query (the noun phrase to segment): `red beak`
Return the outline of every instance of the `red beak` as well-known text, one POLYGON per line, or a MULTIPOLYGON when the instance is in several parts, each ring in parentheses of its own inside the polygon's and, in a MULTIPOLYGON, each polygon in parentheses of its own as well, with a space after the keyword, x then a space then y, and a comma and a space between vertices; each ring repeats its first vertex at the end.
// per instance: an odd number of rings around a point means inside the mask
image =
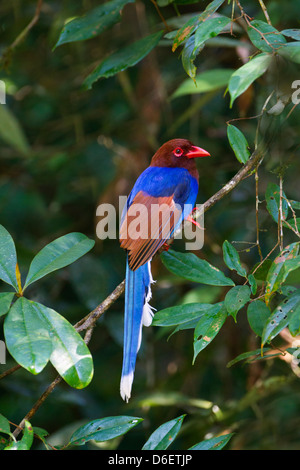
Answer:
POLYGON ((205 150, 201 148, 196 146, 192 146, 188 152, 186 153, 186 157, 191 158, 203 157, 210 156, 210 154, 205 150))

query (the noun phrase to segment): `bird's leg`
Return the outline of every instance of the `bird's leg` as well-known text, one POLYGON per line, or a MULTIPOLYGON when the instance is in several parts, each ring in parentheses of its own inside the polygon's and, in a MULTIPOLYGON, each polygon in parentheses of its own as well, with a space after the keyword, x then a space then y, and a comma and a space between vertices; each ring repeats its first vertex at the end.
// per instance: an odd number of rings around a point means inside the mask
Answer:
POLYGON ((194 212, 198 209, 196 208, 194 208, 191 213, 185 220, 186 220, 192 223, 197 226, 200 230, 205 230, 205 228, 200 225, 193 217, 194 212))

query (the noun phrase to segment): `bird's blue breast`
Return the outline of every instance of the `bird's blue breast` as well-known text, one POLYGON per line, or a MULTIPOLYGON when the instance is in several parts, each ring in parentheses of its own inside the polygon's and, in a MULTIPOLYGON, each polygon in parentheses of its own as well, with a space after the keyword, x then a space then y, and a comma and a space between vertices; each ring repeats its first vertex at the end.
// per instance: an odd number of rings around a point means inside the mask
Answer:
POLYGON ((139 191, 143 191, 151 196, 156 197, 173 196, 174 202, 181 205, 188 204, 194 205, 195 203, 198 191, 198 182, 186 169, 182 168, 158 167, 148 167, 138 178, 130 194, 128 202, 128 206, 139 191))

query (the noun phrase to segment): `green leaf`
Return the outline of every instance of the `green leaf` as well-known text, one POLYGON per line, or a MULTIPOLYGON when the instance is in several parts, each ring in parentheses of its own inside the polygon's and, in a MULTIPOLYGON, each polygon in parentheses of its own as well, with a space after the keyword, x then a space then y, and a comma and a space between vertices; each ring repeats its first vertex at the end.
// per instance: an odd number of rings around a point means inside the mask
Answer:
POLYGON ((16 272, 17 258, 15 246, 13 239, 7 230, 0 224, 0 279, 14 287, 17 292, 18 290, 18 284, 16 276, 16 272))
POLYGON ((40 373, 49 360, 67 383, 71 386, 77 388, 83 388, 89 384, 93 375, 93 364, 91 355, 83 339, 70 323, 63 317, 53 310, 43 305, 25 298, 21 297, 15 303, 4 320, 4 331, 7 348, 16 361, 30 372, 34 374, 40 373))
POLYGON ((9 145, 17 151, 26 156, 29 152, 30 148, 24 133, 17 119, 9 109, 7 105, 0 105, 0 137, 3 141, 9 145))
POLYGON ((266 323, 271 314, 269 307, 263 301, 259 300, 255 300, 249 304, 247 311, 247 316, 249 324, 254 333, 259 336, 262 336, 263 330, 266 323))
MULTIPOLYGON (((270 349, 269 347, 265 347, 256 350, 250 351, 248 351, 239 355, 235 358, 227 363, 226 367, 229 368, 233 366, 235 364, 241 361, 245 361, 245 363, 250 363, 262 358, 262 354, 271 350, 270 349)), ((271 358, 271 356, 276 356, 274 355, 270 355, 271 358)))
POLYGON ((189 450, 219 450, 223 449, 230 440, 234 434, 235 433, 229 433, 231 434, 226 434, 216 437, 204 440, 193 446, 188 449, 189 450))
POLYGON ((242 132, 236 127, 232 125, 228 125, 227 128, 227 136, 231 147, 238 161, 243 164, 247 162, 251 154, 248 148, 249 146, 247 141, 242 132))
POLYGON ((276 29, 272 26, 265 22, 260 20, 255 20, 250 23, 251 26, 248 26, 248 34, 250 39, 255 46, 262 51, 271 53, 275 51, 284 44, 286 43, 285 37, 276 29))
POLYGON ((103 60, 85 80, 83 85, 90 89, 94 82, 101 78, 107 78, 127 69, 127 68, 135 65, 151 52, 152 49, 157 45, 163 34, 163 30, 148 36, 147 36, 127 46, 103 60))
POLYGON ((257 283, 255 278, 253 274, 249 274, 248 277, 248 282, 249 282, 252 294, 255 295, 257 291, 257 283))
POLYGON ((174 440, 179 432, 184 418, 187 415, 181 415, 179 417, 165 423, 155 430, 151 435, 147 441, 142 448, 142 450, 166 450, 174 440))
POLYGON ((78 428, 72 435, 70 439, 70 444, 77 445, 82 445, 91 440, 94 440, 98 442, 101 442, 113 439, 126 433, 138 424, 144 420, 136 417, 126 416, 116 416, 114 417, 108 417, 94 420, 78 428))
POLYGON ((31 447, 33 440, 33 429, 30 423, 26 420, 25 421, 25 427, 23 431, 23 435, 20 441, 13 441, 3 450, 29 450, 31 447))
POLYGON ((1 316, 5 315, 8 311, 9 309, 14 296, 14 293, 12 292, 3 292, 5 293, 0 293, 0 316, 1 316))
POLYGON ((47 324, 50 334, 52 342, 52 352, 50 357, 50 361, 55 368, 65 381, 72 387, 80 389, 86 387, 92 379, 93 375, 93 361, 89 349, 80 335, 68 321, 54 310, 36 302, 31 302, 37 313, 39 313, 47 324))
POLYGON ((298 41, 300 41, 300 29, 284 29, 286 30, 282 30, 281 33, 282 34, 285 36, 290 37, 298 41))
POLYGON ((300 232, 300 217, 296 218, 290 218, 289 220, 285 221, 283 221, 283 224, 286 228, 291 229, 290 227, 295 230, 299 230, 297 231, 300 232), (288 224, 290 225, 287 225, 288 224))
MULTIPOLYGON (((284 267, 287 260, 292 260, 297 257, 299 250, 299 243, 295 242, 286 247, 275 259, 271 265, 267 275, 266 282, 265 300, 267 305, 269 304, 270 298, 273 293, 276 292, 287 277, 290 271, 284 267)), ((292 270, 295 268, 292 264, 292 270)))
POLYGON ((273 312, 266 323, 263 330, 261 341, 262 346, 267 342, 269 342, 276 336, 286 327, 287 327, 292 316, 299 309, 300 305, 300 298, 299 294, 296 294, 288 298, 287 298, 278 305, 273 312))
POLYGON ((1 433, 10 434, 10 425, 8 420, 1 414, 0 415, 0 431, 1 433))
POLYGON ((26 419, 25 421, 25 426, 23 431, 23 435, 21 441, 22 443, 26 448, 28 450, 31 448, 33 441, 34 436, 33 429, 30 423, 26 419))
MULTIPOLYGON (((273 218, 276 223, 278 223, 279 212, 280 204, 280 190, 279 186, 274 183, 269 183, 266 190, 265 197, 267 205, 267 209, 270 214, 273 218)), ((288 204, 286 196, 283 190, 282 193, 282 218, 285 220, 288 214, 288 204)))
POLYGON ((297 42, 290 42, 281 47, 278 51, 279 54, 283 57, 291 61, 299 64, 300 62, 300 41, 295 41, 297 42))
POLYGON ((230 78, 234 70, 232 69, 212 69, 199 73, 195 78, 195 83, 192 79, 187 79, 183 82, 181 84, 173 94, 171 98, 175 98, 183 95, 204 93, 216 90, 223 88, 227 86, 230 78))
POLYGON ((230 79, 228 87, 231 98, 230 107, 232 107, 233 103, 237 97, 247 90, 250 85, 258 78, 265 73, 270 64, 272 59, 272 54, 263 53, 256 56, 248 62, 235 71, 232 75, 230 79))
POLYGON ((43 370, 49 360, 52 350, 52 343, 48 329, 48 325, 45 321, 43 317, 35 307, 33 303, 21 296, 14 304, 7 315, 4 322, 4 332, 7 348, 14 359, 23 367, 33 374, 37 374, 43 370))
POLYGON ((289 200, 289 201, 291 205, 294 210, 300 210, 300 201, 289 200))
POLYGON ((243 277, 246 277, 246 271, 241 265, 239 254, 232 244, 226 240, 225 240, 223 244, 223 255, 224 261, 228 268, 232 270, 236 270, 239 275, 243 277))
MULTIPOLYGON (((289 324, 288 326, 292 336, 296 336, 299 335, 300 331, 300 300, 294 307, 289 320, 289 324)), ((300 299, 300 295, 298 294, 299 299, 300 299)))
POLYGON ((205 21, 201 22, 197 28, 195 34, 195 48, 202 46, 207 40, 218 35, 231 21, 231 19, 224 16, 218 16, 216 17, 210 17, 205 21))
POLYGON ((236 316, 238 312, 250 299, 251 292, 249 286, 244 285, 242 286, 236 286, 231 288, 227 293, 225 297, 224 304, 229 314, 233 316, 233 317, 236 322, 236 316))
POLYGON ((205 9, 201 14, 190 19, 185 25, 180 28, 175 37, 173 42, 172 51, 174 52, 180 44, 186 40, 196 29, 198 24, 208 19, 224 2, 224 0, 213 0, 205 9))
POLYGON ((65 43, 90 39, 100 34, 114 24, 120 21, 122 8, 128 3, 131 3, 135 0, 112 0, 101 5, 91 10, 83 16, 74 19, 66 23, 55 46, 55 48, 65 43))
POLYGON ((197 69, 196 68, 194 64, 194 61, 199 52, 203 49, 204 45, 204 44, 199 46, 198 48, 195 48, 195 37, 193 34, 185 43, 181 56, 182 60, 183 67, 187 74, 193 79, 193 80, 195 84, 195 78, 197 69))
POLYGON ((61 237, 46 245, 34 258, 31 263, 24 287, 24 289, 34 282, 48 274, 54 271, 62 268, 72 263, 92 249, 95 243, 83 234, 74 232, 61 237))
POLYGON ((189 303, 191 304, 186 304, 167 308, 155 313, 152 325, 157 326, 163 326, 167 327, 172 326, 179 325, 193 321, 196 321, 205 314, 212 314, 218 312, 220 309, 221 303, 217 304, 195 303, 189 303))
POLYGON ((219 269, 213 266, 206 261, 199 258, 194 254, 190 253, 181 253, 170 249, 169 251, 161 254, 162 261, 169 271, 183 278, 193 282, 197 282, 210 285, 229 286, 235 285, 231 279, 226 277, 219 269))
POLYGON ((222 327, 227 317, 227 312, 223 305, 223 302, 220 302, 220 307, 217 312, 211 312, 202 316, 196 326, 194 334, 194 353, 193 364, 197 356, 215 337, 218 333, 222 327))

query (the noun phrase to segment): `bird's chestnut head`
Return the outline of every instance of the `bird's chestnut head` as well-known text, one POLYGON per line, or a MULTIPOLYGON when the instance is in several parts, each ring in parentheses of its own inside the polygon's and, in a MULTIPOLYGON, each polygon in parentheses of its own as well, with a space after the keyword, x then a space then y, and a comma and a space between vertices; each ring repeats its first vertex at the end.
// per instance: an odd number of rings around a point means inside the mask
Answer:
POLYGON ((161 146, 158 150, 153 157, 151 162, 151 166, 156 166, 179 167, 183 167, 189 169, 196 168, 194 163, 192 162, 194 158, 210 156, 209 152, 195 145, 187 139, 172 139, 161 146))

